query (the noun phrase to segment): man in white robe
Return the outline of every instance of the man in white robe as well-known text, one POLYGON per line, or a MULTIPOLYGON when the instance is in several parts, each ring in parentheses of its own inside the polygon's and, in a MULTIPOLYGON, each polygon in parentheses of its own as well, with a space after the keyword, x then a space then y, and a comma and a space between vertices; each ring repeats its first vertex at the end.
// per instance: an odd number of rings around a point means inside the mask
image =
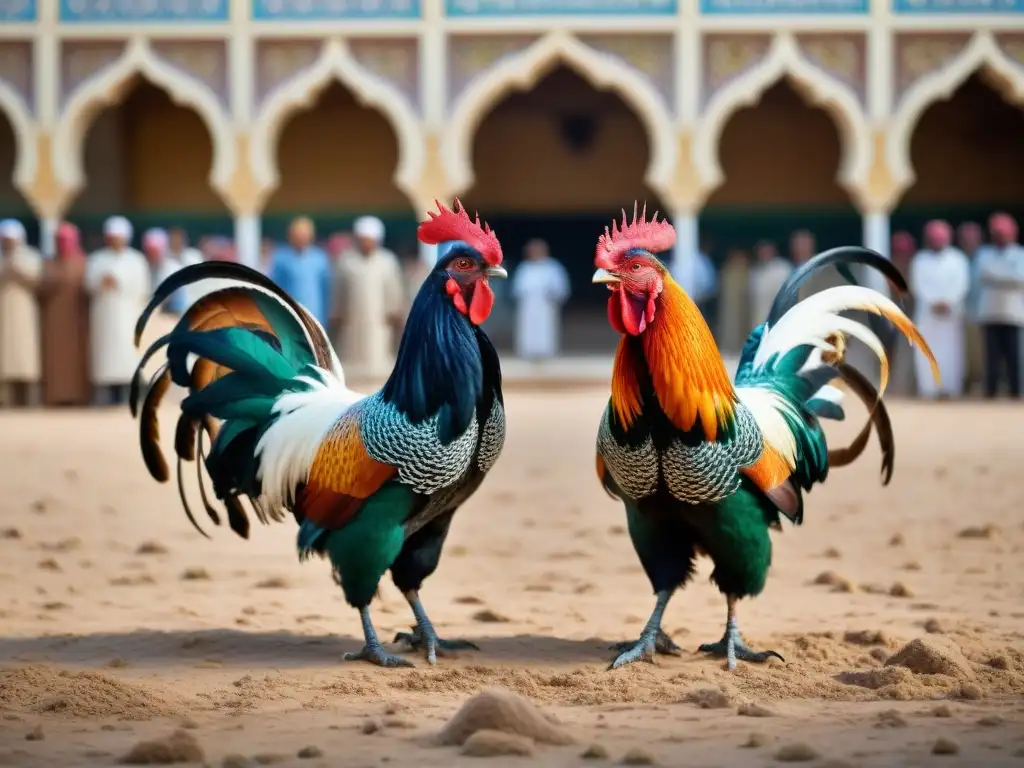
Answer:
POLYGON ((102 403, 123 404, 127 399, 130 382, 139 358, 134 342, 134 327, 151 294, 151 275, 145 256, 129 246, 133 231, 128 219, 116 215, 106 221, 104 227, 106 247, 93 253, 87 260, 85 275, 85 288, 90 297, 90 369, 97 400, 102 403))
MULTIPOLYGON (((200 263, 204 260, 201 252, 197 248, 190 246, 187 234, 181 227, 172 227, 168 232, 168 256, 183 268, 191 265, 200 263)), ((180 290, 184 296, 182 303, 185 309, 208 291, 197 288, 197 283, 180 290)))
POLYGON ((356 245, 339 258, 333 279, 330 326, 332 339, 348 376, 376 379, 388 376, 394 363, 395 343, 401 332, 405 312, 404 277, 398 259, 394 253, 382 246, 385 234, 384 222, 373 216, 363 216, 356 220, 353 230, 356 245))
POLYGON ((25 243, 25 229, 18 220, 8 219, 0 222, 0 405, 36 405, 39 400, 39 387, 42 375, 40 318, 37 290, 43 275, 44 263, 39 252, 25 243))
POLYGON ((931 348, 938 363, 942 383, 938 386, 930 372, 930 362, 919 350, 915 350, 915 374, 919 396, 926 398, 961 396, 963 390, 966 359, 964 332, 971 273, 969 260, 961 250, 953 246, 953 229, 946 221, 934 220, 926 225, 924 232, 924 248, 915 255, 911 263, 909 285, 915 303, 914 320, 922 335, 931 348))
POLYGON ((561 307, 570 296, 570 283, 568 275, 562 264, 550 256, 549 247, 545 240, 533 239, 524 246, 524 261, 516 268, 511 287, 516 306, 515 350, 518 357, 536 361, 553 358, 560 352, 561 307))
MULTIPOLYGON (((142 241, 142 251, 148 262, 151 270, 152 284, 154 290, 160 286, 162 282, 180 269, 183 265, 169 252, 169 238, 167 232, 161 228, 151 228, 144 233, 142 241)), ((161 312, 173 315, 181 315, 187 307, 188 294, 184 289, 180 289, 170 296, 160 308, 161 312)))
POLYGON ((791 263, 779 255, 774 243, 762 241, 755 246, 755 261, 750 271, 750 286, 749 290, 753 325, 758 325, 766 321, 777 293, 791 273, 793 268, 791 263))

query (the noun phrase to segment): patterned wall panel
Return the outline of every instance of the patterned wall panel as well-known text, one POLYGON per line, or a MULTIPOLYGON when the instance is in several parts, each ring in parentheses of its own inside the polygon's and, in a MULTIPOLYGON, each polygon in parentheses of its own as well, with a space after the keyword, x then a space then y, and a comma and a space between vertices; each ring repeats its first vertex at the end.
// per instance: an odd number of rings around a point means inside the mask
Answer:
POLYGON ((676 13, 678 8, 677 0, 445 0, 446 14, 450 16, 500 16, 569 15, 671 15, 676 13))
POLYGON ((354 58, 368 70, 390 82, 406 95, 410 103, 416 107, 420 107, 419 86, 418 42, 415 38, 403 39, 373 39, 357 38, 349 41, 349 47, 354 58))
POLYGON ((417 18, 421 16, 421 0, 252 0, 251 18, 260 21, 322 20, 353 18, 417 18))
POLYGON ((320 55, 323 41, 314 39, 284 39, 282 40, 261 40, 256 43, 256 55, 254 101, 257 106, 263 103, 269 93, 302 71, 313 65, 320 55))
POLYGON ((125 42, 120 40, 68 40, 63 42, 61 50, 61 78, 60 91, 62 105, 67 101, 80 84, 98 72, 114 64, 124 51, 125 42))
POLYGON ((208 87, 218 98, 223 106, 230 108, 230 83, 227 42, 223 40, 161 40, 152 41, 153 51, 164 61, 208 87))
POLYGON ((798 35, 797 40, 804 57, 812 64, 852 89, 863 106, 866 102, 866 85, 867 75, 866 52, 866 38, 860 34, 823 34, 814 34, 798 35))
POLYGON ((703 79, 701 93, 701 104, 706 105, 717 92, 753 67, 767 55, 771 45, 771 36, 766 34, 707 34, 703 41, 703 79))
POLYGON ((37 4, 36 0, 0 0, 0 23, 25 22, 33 22, 37 17, 37 4))
POLYGON ((892 9, 895 14, 989 14, 1024 13, 1024 0, 892 0, 892 9))
POLYGON ((791 15, 795 14, 808 15, 867 14, 870 9, 870 0, 700 0, 700 11, 704 14, 734 14, 791 15))
POLYGON ((921 77, 948 64, 960 55, 969 42, 971 36, 967 33, 906 33, 896 35, 894 42, 894 108, 899 104, 909 88, 921 77))
POLYGON ((450 105, 473 79, 502 59, 526 49, 537 38, 527 35, 516 35, 460 36, 456 35, 449 38, 448 53, 449 58, 448 71, 448 99, 450 105))
POLYGON ((33 46, 31 42, 25 41, 5 40, 0 43, 0 79, 21 96, 23 100, 30 110, 34 110, 33 53, 33 46))
POLYGON ((127 23, 150 22, 226 22, 229 18, 230 0, 116 0, 60 0, 60 21, 67 23, 127 23))
POLYGON ((663 97, 671 111, 675 106, 675 59, 672 35, 609 35, 580 35, 581 41, 597 50, 611 55, 632 67, 648 78, 663 97))

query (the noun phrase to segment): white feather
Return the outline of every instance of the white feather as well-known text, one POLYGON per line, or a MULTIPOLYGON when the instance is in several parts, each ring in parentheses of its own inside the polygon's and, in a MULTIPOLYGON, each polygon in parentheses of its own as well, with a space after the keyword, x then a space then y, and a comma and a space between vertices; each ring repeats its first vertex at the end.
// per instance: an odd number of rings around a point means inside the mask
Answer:
POLYGON ((854 309, 871 311, 881 315, 882 311, 906 317, 896 304, 879 292, 860 286, 841 286, 822 291, 803 300, 788 310, 778 322, 763 335, 754 359, 754 369, 762 368, 772 355, 784 353, 798 346, 808 344, 820 350, 834 351, 834 347, 825 340, 830 336, 839 333, 861 339, 880 359, 884 359, 884 348, 877 336, 865 325, 837 314, 843 311, 854 309))
POLYGON ((812 399, 824 400, 832 403, 836 405, 841 406, 844 400, 844 395, 843 391, 831 385, 827 384, 823 386, 812 395, 812 399))
POLYGON ((791 469, 795 468, 797 457, 797 446, 796 439, 785 419, 785 413, 794 418, 800 417, 791 403, 784 397, 767 388, 757 387, 738 387, 736 391, 738 398, 754 417, 761 431, 764 441, 783 457, 791 469))
POLYGON ((278 417, 261 438, 256 448, 262 492, 259 503, 269 509, 276 509, 290 505, 295 488, 308 480, 309 472, 321 444, 328 432, 346 411, 366 396, 348 388, 330 372, 317 369, 318 377, 302 376, 298 378, 311 386, 310 390, 282 395, 275 403, 274 410, 278 417))

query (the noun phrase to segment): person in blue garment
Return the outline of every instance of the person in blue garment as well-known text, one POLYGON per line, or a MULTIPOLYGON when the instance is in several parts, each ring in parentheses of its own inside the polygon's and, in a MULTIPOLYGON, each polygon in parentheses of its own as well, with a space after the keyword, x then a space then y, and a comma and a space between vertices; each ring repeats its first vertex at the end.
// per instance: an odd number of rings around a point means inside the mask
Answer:
POLYGON ((332 278, 330 263, 326 253, 314 243, 315 231, 313 222, 308 217, 299 217, 291 222, 288 235, 288 243, 280 245, 273 253, 270 276, 274 282, 310 311, 323 327, 327 328, 332 278))

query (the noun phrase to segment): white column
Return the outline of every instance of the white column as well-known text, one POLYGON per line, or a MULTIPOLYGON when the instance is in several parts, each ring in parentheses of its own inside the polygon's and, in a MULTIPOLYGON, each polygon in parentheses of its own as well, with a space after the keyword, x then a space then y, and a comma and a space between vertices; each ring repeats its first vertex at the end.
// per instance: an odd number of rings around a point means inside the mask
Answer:
POLYGON ((234 225, 236 253, 239 261, 244 264, 253 268, 258 268, 261 243, 261 218, 259 214, 240 214, 235 217, 234 225))
MULTIPOLYGON (((863 230, 862 237, 864 246, 879 253, 887 258, 891 258, 890 249, 891 240, 890 231, 890 221, 888 212, 868 212, 863 214, 863 230)), ((862 277, 865 285, 888 295, 888 284, 884 277, 875 270, 866 270, 866 276, 862 277)))
POLYGON ((56 235, 60 220, 57 218, 39 218, 39 250, 47 259, 55 255, 56 235))
POLYGON ((673 256, 678 267, 674 272, 673 276, 685 291, 692 295, 696 284, 696 256, 699 250, 699 225, 697 213, 691 211, 676 212, 673 218, 673 225, 676 231, 676 243, 673 256))
POLYGON ((420 242, 419 245, 419 256, 420 258, 428 268, 433 268, 438 258, 438 246, 420 242))

